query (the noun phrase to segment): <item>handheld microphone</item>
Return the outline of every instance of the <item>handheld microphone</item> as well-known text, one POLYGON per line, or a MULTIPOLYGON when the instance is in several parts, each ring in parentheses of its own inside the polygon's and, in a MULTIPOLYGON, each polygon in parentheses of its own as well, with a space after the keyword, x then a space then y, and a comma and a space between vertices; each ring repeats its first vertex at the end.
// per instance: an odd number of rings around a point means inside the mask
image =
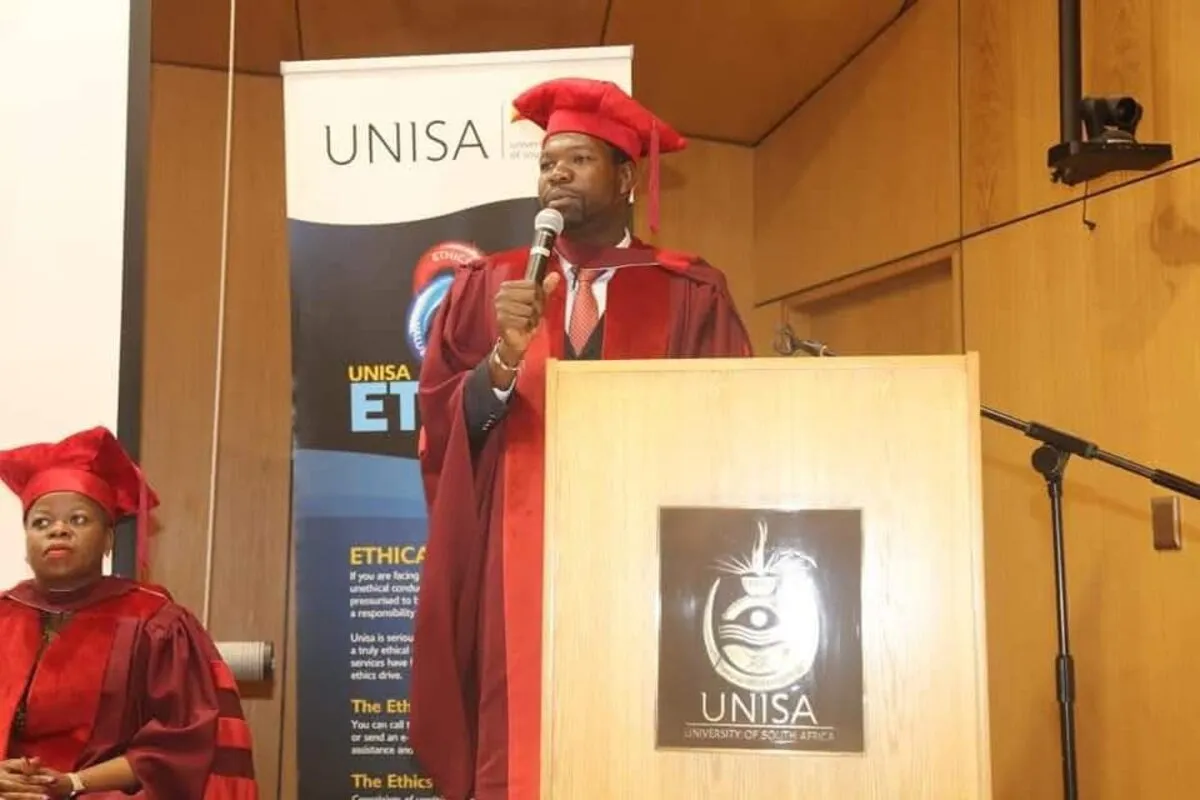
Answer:
POLYGON ((540 284, 545 276, 546 269, 556 238, 562 231, 564 223, 563 218, 560 212, 551 208, 545 208, 537 214, 534 221, 535 231, 526 267, 525 279, 540 284))

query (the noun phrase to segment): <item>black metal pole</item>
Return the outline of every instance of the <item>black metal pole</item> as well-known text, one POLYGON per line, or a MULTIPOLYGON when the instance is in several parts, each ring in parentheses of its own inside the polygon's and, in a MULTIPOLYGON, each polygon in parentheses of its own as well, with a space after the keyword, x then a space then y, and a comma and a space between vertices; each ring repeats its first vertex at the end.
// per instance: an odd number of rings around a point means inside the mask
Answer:
POLYGON ((1061 766, 1064 800, 1077 800, 1078 790, 1074 704, 1075 698, 1074 664, 1070 649, 1068 600, 1063 517, 1063 477, 1070 455, 1048 444, 1044 444, 1034 451, 1031 460, 1033 466, 1045 479, 1050 502, 1054 571, 1055 577, 1058 648, 1054 666, 1059 713, 1061 766))
POLYGON ((1027 421, 985 406, 981 406, 981 416, 1019 431, 1027 437, 1051 446, 1065 453, 1087 459, 1099 461, 1146 479, 1173 492, 1200 500, 1200 484, 1171 472, 1147 466, 1122 456, 1102 450, 1096 444, 1066 432, 1032 421, 1027 421))
POLYGON ((1058 0, 1059 51, 1060 136, 1062 142, 1081 142, 1082 127, 1081 118, 1082 85, 1081 30, 1081 0, 1058 0))

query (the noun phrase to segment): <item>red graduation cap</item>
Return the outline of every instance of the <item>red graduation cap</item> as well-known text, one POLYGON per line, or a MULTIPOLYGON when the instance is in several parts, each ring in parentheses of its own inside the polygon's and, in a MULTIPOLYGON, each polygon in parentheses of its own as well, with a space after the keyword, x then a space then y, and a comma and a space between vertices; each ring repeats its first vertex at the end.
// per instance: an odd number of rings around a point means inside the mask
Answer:
POLYGON ((160 501, 141 471, 108 428, 96 427, 70 435, 59 442, 32 444, 0 452, 0 478, 20 499, 23 515, 41 497, 52 492, 69 491, 84 495, 102 507, 113 524, 132 514, 137 514, 137 546, 139 574, 144 576, 147 563, 147 548, 149 513, 160 501))
POLYGON ((517 117, 529 120, 543 129, 547 137, 566 132, 586 134, 602 140, 619 149, 636 163, 646 156, 650 161, 650 202, 649 213, 651 229, 657 233, 659 205, 659 154, 683 150, 688 143, 684 137, 611 82, 580 78, 564 78, 546 81, 526 90, 513 101, 517 117))

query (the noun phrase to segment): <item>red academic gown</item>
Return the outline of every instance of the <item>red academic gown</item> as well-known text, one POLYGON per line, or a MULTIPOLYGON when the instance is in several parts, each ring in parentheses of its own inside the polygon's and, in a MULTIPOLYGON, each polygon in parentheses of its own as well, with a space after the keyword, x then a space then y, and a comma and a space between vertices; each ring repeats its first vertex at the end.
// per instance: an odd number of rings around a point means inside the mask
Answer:
MULTIPOLYGON (((523 278, 528 249, 507 252, 461 267, 434 322, 420 377, 419 405, 423 426, 421 464, 429 510, 429 535, 416 617, 411 692, 411 741, 418 759, 446 800, 539 800, 539 784, 545 363, 548 357, 562 358, 565 346, 565 285, 547 298, 543 322, 527 353, 507 413, 475 453, 469 444, 463 409, 463 380, 488 355, 497 337, 492 301, 502 281, 523 278)), ((697 257, 650 248, 635 240, 630 249, 611 249, 585 263, 586 267, 619 266, 608 285, 602 347, 603 359, 750 356, 752 347, 720 272, 697 257)))
MULTIPOLYGON (((80 592, 48 596, 29 581, 0 596, 0 742, 4 758, 38 757, 44 766, 62 772, 78 771, 122 755, 128 759, 142 787, 133 797, 143 800, 257 800, 257 789, 251 755, 251 741, 234 678, 200 623, 160 587, 107 577, 80 592), (55 634, 43 645, 43 618, 64 614, 55 634)), ((113 792, 86 796, 127 800, 128 794, 113 792)))

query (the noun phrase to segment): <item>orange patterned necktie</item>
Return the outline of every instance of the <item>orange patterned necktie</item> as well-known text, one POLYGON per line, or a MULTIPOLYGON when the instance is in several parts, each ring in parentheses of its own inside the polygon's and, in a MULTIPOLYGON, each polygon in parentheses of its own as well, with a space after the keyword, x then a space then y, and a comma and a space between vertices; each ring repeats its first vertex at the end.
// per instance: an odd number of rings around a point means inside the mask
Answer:
POLYGON ((593 289, 593 283, 599 274, 600 270, 579 270, 577 290, 573 305, 568 330, 569 339, 576 355, 581 354, 599 321, 598 306, 593 289))

